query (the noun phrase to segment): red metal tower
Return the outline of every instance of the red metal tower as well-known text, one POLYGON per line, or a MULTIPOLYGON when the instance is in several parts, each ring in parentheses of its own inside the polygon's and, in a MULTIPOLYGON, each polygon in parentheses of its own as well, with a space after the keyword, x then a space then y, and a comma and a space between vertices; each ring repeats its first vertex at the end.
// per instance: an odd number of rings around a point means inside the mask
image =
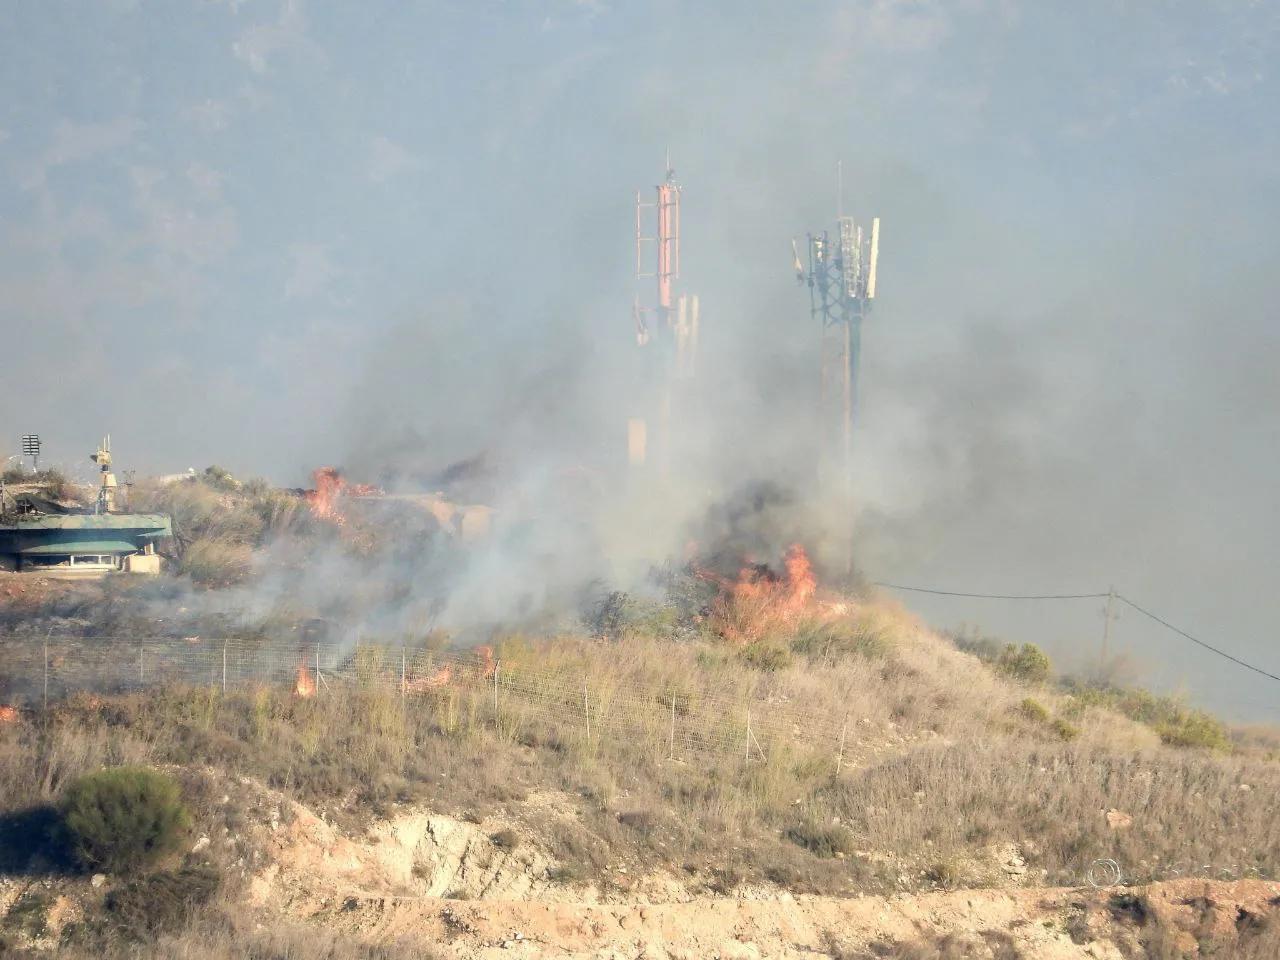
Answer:
POLYGON ((634 466, 648 462, 649 420, 656 413, 654 445, 660 469, 665 473, 669 466, 671 446, 670 426, 676 381, 690 379, 694 372, 698 332, 698 296, 677 293, 677 282, 680 278, 680 208, 682 188, 677 182, 668 156, 664 181, 656 186, 656 200, 647 203, 639 190, 636 194, 635 238, 637 291, 633 311, 637 344, 651 354, 645 363, 646 383, 641 392, 643 409, 628 421, 628 456, 634 466))

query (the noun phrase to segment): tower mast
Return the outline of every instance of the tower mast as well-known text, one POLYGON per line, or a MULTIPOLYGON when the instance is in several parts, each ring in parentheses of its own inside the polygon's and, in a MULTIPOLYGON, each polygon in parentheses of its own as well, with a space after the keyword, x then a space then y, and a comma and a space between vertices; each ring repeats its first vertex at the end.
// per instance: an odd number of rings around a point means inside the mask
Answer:
POLYGON ((839 507, 848 526, 843 560, 846 573, 853 573, 853 442, 857 411, 862 321, 869 315, 876 293, 879 235, 879 218, 873 218, 868 232, 851 217, 844 215, 842 167, 837 167, 837 218, 835 236, 825 230, 807 236, 807 268, 796 251, 795 266, 798 280, 809 287, 811 318, 821 323, 821 408, 822 448, 819 455, 821 480, 837 495, 839 507))
POLYGON ((673 446, 671 434, 672 407, 679 402, 678 385, 692 378, 696 362, 699 316, 698 296, 680 292, 680 214, 682 187, 678 184, 668 150, 664 181, 655 186, 655 199, 648 203, 637 190, 635 200, 635 278, 638 285, 632 313, 637 345, 644 350, 644 380, 640 393, 640 409, 628 420, 628 460, 638 468, 654 460, 663 476, 669 472, 673 446))

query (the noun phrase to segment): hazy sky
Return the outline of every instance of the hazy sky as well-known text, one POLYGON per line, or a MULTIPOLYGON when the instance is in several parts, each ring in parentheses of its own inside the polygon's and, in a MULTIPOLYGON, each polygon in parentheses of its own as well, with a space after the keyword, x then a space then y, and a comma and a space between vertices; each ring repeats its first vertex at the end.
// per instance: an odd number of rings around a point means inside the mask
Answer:
MULTIPOLYGON (((710 445, 738 470, 769 470, 791 455, 810 394, 815 333, 789 270, 791 238, 834 219, 834 161, 843 157, 848 207, 884 219, 879 304, 866 334, 859 454, 863 509, 862 565, 871 577, 995 592, 1120 589, 1178 623, 1277 672, 1280 410, 1276 223, 1280 221, 1280 6, 1259 2, 1024 3, 1008 0, 751 3, 472 2, 325 4, 304 1, 0 3, 0 330, 4 332, 0 451, 31 430, 46 437, 47 460, 82 469, 100 434, 111 431, 120 466, 169 472, 212 462, 298 484, 312 465, 364 456, 392 438, 414 437, 441 460, 492 445, 556 444, 625 407, 614 372, 630 347, 632 193, 657 181, 668 146, 684 186, 684 274, 703 299, 710 445)), ((1126 614, 1115 637, 1163 686, 1182 686, 1233 716, 1280 720, 1280 685, 1239 671, 1126 614)), ((1042 640, 1064 661, 1093 650, 1102 626, 1095 606, 1017 608, 910 600, 938 623, 976 622, 1013 639, 1042 640)))

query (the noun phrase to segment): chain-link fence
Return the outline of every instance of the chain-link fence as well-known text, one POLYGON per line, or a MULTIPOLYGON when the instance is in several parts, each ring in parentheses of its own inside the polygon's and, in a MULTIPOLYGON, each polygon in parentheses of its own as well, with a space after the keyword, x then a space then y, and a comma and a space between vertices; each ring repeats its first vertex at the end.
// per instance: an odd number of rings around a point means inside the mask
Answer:
POLYGON ((508 730, 535 723, 575 732, 587 741, 617 738, 643 743, 673 759, 710 754, 761 762, 782 751, 823 756, 839 770, 845 761, 846 718, 732 692, 694 694, 643 685, 633 680, 567 666, 548 669, 502 661, 485 648, 466 651, 433 650, 383 644, 348 645, 196 638, 49 637, 0 637, 0 704, 38 708, 79 693, 113 695, 184 686, 231 693, 256 687, 273 687, 300 697, 324 697, 358 689, 380 689, 403 698, 406 705, 428 701, 443 710, 465 708, 508 730))

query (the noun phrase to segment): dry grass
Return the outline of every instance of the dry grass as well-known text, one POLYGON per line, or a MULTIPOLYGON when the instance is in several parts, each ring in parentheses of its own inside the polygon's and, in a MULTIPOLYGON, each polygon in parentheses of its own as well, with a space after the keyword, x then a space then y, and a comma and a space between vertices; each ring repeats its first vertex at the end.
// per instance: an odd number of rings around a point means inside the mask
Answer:
MULTIPOLYGON (((178 687, 99 700, 73 697, 34 722, 0 727, 0 791, 12 809, 50 803, 68 779, 87 769, 126 763, 200 763, 277 788, 354 829, 409 802, 474 819, 498 809, 542 837, 565 866, 565 880, 610 880, 617 865, 667 866, 718 890, 759 880, 830 893, 930 885, 929 871, 939 863, 964 863, 998 842, 1019 842, 1034 878, 1074 884, 1092 858, 1115 857, 1132 877, 1187 863, 1273 875, 1280 871, 1280 826, 1268 812, 1268 799, 1280 791, 1280 766, 1243 742, 1235 752, 1167 747, 1151 726, 1050 686, 1014 682, 924 630, 898 607, 864 602, 792 638, 790 662, 765 670, 744 659, 740 648, 707 638, 676 642, 628 628, 625 641, 507 638, 498 641, 500 703, 495 713, 493 682, 479 675, 405 700, 374 678, 400 668, 375 647, 362 647, 356 681, 324 687, 314 699, 298 699, 283 684, 222 694, 208 688, 178 687), (557 817, 525 798, 549 792, 568 798, 557 817), (1102 815, 1112 807, 1135 816, 1132 828, 1113 832, 1102 815)), ((410 656, 411 675, 429 676, 435 654, 424 647, 410 656)), ((954 882, 981 882, 958 869, 954 882)))
MULTIPOLYGON (((152 910, 142 910, 136 919, 137 928, 117 923, 78 924, 67 930, 56 955, 74 960, 144 960, 179 957, 189 960, 433 960, 437 955, 420 943, 372 942, 336 933, 315 925, 305 925, 276 920, 265 926, 232 901, 219 900, 189 909, 172 924, 156 929, 152 910)), ((108 909, 104 919, 112 921, 112 912, 108 909)))

